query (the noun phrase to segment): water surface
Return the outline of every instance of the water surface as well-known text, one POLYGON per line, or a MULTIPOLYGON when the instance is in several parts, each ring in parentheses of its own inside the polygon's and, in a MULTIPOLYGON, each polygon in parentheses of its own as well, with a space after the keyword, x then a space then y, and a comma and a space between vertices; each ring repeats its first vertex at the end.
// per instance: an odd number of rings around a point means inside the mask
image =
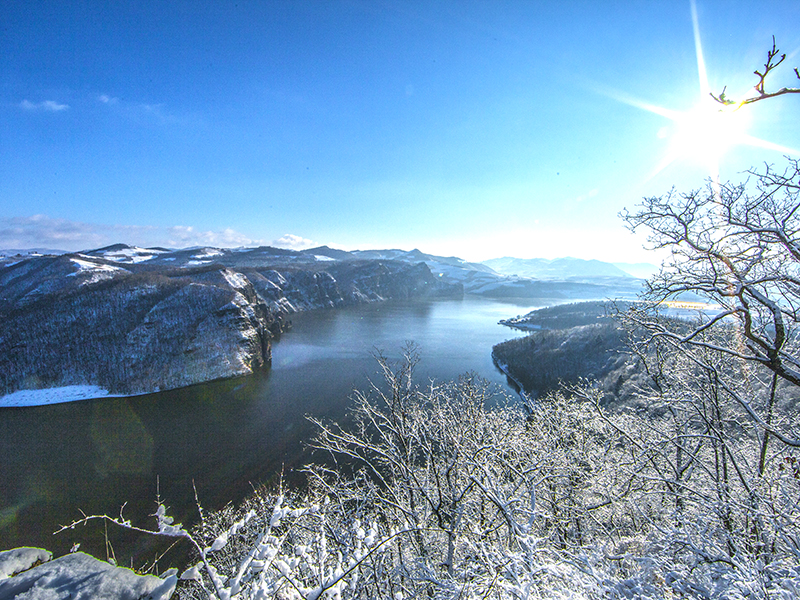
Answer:
MULTIPOLYGON (((110 552, 102 524, 51 535, 58 526, 91 513, 117 514, 125 502, 125 516, 138 525, 151 526, 157 493, 170 506, 172 514, 184 522, 196 519, 194 488, 204 508, 215 509, 242 499, 256 484, 275 480, 282 471, 288 475, 310 458, 304 444, 314 432, 305 415, 341 419, 353 389, 363 388, 376 373, 375 351, 397 360, 406 341, 416 343, 421 359, 417 371, 418 381, 453 379, 466 372, 475 373, 510 392, 505 377, 492 365, 491 346, 520 333, 497 324, 497 320, 528 312, 534 305, 467 297, 463 299, 378 303, 343 309, 313 311, 293 316, 294 328, 273 345, 273 366, 255 375, 137 397, 97 399, 38 407, 0 409, 0 550, 21 545, 43 546, 60 555, 76 542, 100 558, 110 552)), ((155 551, 153 541, 109 530, 107 536, 119 561, 139 566, 155 551)))

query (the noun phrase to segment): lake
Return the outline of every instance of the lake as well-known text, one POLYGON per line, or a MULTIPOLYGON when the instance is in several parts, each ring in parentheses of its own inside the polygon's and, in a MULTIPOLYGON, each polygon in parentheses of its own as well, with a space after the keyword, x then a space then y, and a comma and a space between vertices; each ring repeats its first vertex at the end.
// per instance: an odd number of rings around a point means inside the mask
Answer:
POLYGON ((276 481, 282 471, 291 481, 292 471, 310 459, 304 444, 314 433, 305 415, 342 419, 354 388, 364 388, 376 372, 375 351, 397 360, 406 341, 416 343, 421 360, 416 371, 419 384, 429 379, 449 380, 471 371, 511 393, 505 377, 491 362, 492 345, 521 334, 496 322, 554 302, 529 300, 519 303, 466 296, 462 299, 375 303, 342 309, 313 311, 293 315, 293 328, 273 344, 273 366, 254 375, 136 397, 98 399, 30 408, 0 408, 0 550, 23 545, 42 546, 59 555, 79 541, 82 549, 103 558, 113 550, 121 564, 141 566, 157 545, 153 540, 108 529, 98 523, 52 536, 57 527, 81 517, 81 512, 117 515, 126 502, 124 515, 136 525, 152 527, 157 494, 170 508, 170 514, 185 522, 196 520, 195 491, 204 509, 215 509, 244 498, 258 483, 276 481))

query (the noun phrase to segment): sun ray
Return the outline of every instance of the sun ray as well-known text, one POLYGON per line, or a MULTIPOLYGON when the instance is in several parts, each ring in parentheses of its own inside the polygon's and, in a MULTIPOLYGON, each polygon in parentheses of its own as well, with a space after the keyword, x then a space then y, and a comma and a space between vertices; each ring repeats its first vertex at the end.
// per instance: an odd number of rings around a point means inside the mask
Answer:
POLYGON ((740 143, 745 145, 772 150, 794 156, 800 156, 800 150, 781 145, 745 134, 743 134, 740 143))
POLYGON ((668 145, 665 154, 644 180, 648 182, 676 162, 690 161, 696 164, 704 164, 714 185, 719 186, 720 166, 724 153, 736 146, 748 146, 772 150, 794 156, 800 156, 799 150, 758 138, 746 133, 749 113, 732 109, 716 102, 711 95, 707 67, 703 52, 696 0, 690 0, 690 5, 700 94, 698 103, 690 109, 681 111, 672 109, 641 100, 616 90, 605 90, 601 92, 617 101, 663 117, 672 122, 672 127, 662 127, 658 133, 658 137, 668 139, 668 145))
POLYGON ((692 18, 696 57, 698 68, 698 73, 699 77, 701 98, 705 98, 709 97, 710 89, 705 61, 703 56, 696 2, 695 0, 691 0, 690 5, 692 18))

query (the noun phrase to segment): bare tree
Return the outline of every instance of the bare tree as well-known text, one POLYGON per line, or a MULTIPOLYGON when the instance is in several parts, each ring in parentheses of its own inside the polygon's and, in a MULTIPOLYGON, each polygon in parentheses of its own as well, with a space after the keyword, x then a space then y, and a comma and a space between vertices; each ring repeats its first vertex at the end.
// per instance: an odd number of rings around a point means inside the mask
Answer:
POLYGON ((751 179, 741 184, 724 184, 682 194, 673 191, 662 197, 645 198, 638 211, 622 214, 631 229, 648 229, 651 247, 670 250, 671 257, 659 274, 649 281, 643 298, 647 303, 629 312, 628 317, 657 337, 671 340, 684 347, 717 352, 751 365, 747 371, 758 377, 765 371, 771 375, 769 402, 760 409, 730 386, 727 390, 765 432, 792 446, 800 446, 800 437, 793 426, 781 430, 774 422, 775 397, 781 380, 794 387, 800 386, 800 345, 797 340, 800 316, 800 163, 790 159, 788 167, 779 174, 770 166, 761 172, 751 171, 751 179), (694 327, 688 327, 658 318, 658 311, 668 299, 700 298, 719 307, 716 313, 700 313, 694 327), (713 329, 720 335, 703 335, 713 329))

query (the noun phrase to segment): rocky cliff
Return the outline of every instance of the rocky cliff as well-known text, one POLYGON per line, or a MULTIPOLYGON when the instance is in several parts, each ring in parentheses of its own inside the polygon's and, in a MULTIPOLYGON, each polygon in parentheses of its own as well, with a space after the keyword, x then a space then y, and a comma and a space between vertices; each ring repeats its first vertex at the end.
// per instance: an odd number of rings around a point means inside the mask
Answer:
POLYGON ((402 299, 462 293, 460 287, 441 283, 425 265, 386 261, 346 261, 270 248, 261 248, 239 252, 209 248, 174 251, 135 248, 119 245, 83 253, 10 259, 0 262, 0 395, 20 390, 87 384, 100 386, 113 393, 134 394, 179 387, 214 379, 251 373, 271 361, 271 340, 287 328, 291 314, 297 311, 398 298, 402 299))

